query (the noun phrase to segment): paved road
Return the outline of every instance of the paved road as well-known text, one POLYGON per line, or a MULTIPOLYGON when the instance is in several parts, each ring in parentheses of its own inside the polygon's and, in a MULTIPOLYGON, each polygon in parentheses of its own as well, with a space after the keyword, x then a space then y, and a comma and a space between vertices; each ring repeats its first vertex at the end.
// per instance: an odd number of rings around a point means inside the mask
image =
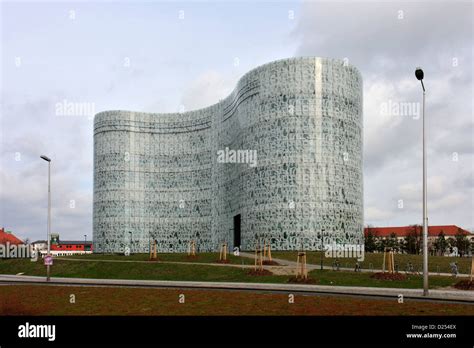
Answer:
POLYGON ((310 295, 328 295, 359 296, 375 298, 390 298, 396 301, 401 293, 405 299, 427 300, 439 302, 459 302, 474 305, 474 291, 444 290, 439 289, 431 290, 428 297, 424 297, 421 289, 406 289, 366 287, 332 286, 301 284, 276 284, 254 283, 222 282, 203 282, 181 281, 104 279, 70 278, 61 278, 57 277, 51 278, 50 282, 46 282, 45 277, 17 275, 0 275, 0 284, 22 284, 84 286, 127 287, 166 288, 192 289, 199 290, 227 290, 269 292, 290 293, 296 293, 310 295))

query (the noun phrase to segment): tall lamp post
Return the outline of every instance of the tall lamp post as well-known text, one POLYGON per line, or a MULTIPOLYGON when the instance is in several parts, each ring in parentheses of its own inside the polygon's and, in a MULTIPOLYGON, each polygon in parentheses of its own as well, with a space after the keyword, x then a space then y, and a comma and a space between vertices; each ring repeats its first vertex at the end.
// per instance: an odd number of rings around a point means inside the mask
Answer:
POLYGON ((415 71, 415 76, 421 83, 423 91, 422 131, 423 163, 423 295, 426 296, 428 295, 428 225, 427 202, 427 188, 426 147, 425 124, 425 88, 423 82, 424 74, 423 70, 418 66, 415 71))
MULTIPOLYGON (((41 155, 40 158, 48 162, 48 207, 47 228, 47 255, 50 256, 50 251, 51 235, 50 237, 51 231, 51 200, 50 179, 50 175, 51 159, 44 155, 41 155)), ((50 281, 50 266, 48 262, 47 267, 47 281, 50 281)))

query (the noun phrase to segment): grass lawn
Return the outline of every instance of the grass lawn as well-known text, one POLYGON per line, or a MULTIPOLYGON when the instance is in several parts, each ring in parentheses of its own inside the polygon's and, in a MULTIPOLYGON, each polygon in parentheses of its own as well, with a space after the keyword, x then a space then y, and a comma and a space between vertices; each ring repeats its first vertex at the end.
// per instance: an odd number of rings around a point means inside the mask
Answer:
MULTIPOLYGON (((208 253, 198 253, 195 258, 187 256, 187 253, 157 253, 158 261, 182 262, 205 263, 216 263, 219 259, 219 253, 206 252, 208 253)), ((103 260, 118 260, 141 261, 149 261, 149 253, 138 253, 127 256, 120 254, 89 254, 64 256, 64 258, 86 259, 103 260)), ((254 264, 254 260, 244 257, 238 257, 228 253, 227 258, 231 264, 254 264)))
MULTIPOLYGON (((423 280, 422 276, 407 276, 407 279, 403 281, 389 280, 383 280, 371 278, 373 273, 369 272, 360 273, 335 271, 329 270, 317 270, 309 272, 309 276, 317 280, 317 284, 322 285, 349 286, 374 287, 406 288, 423 288, 423 280)), ((429 281, 430 288, 448 287, 454 285, 459 280, 452 277, 438 276, 430 276, 429 281)))
MULTIPOLYGON (((281 283, 286 281, 288 277, 284 276, 271 276, 259 277, 247 275, 247 270, 235 267, 217 266, 204 265, 172 264, 152 262, 142 262, 130 263, 99 261, 72 261, 55 259, 54 264, 51 268, 51 276, 56 277, 67 277, 113 279, 163 280, 202 281, 258 282, 266 282, 281 283)), ((9 259, 7 260, 0 260, 0 274, 16 274, 22 272, 26 275, 37 275, 41 276, 45 275, 45 266, 40 262, 34 262, 24 259, 9 259)))
POLYGON ((56 286, 9 285, 0 287, 0 315, 150 315, 287 315, 323 315, 327 316, 340 315, 402 315, 406 316, 429 315, 474 315, 474 305, 437 303, 407 300, 401 305, 395 300, 378 300, 349 297, 295 295, 295 303, 288 304, 288 295, 284 294, 257 293, 230 291, 173 290, 163 289, 86 287, 56 286), (185 294, 185 303, 178 303, 179 294, 185 294), (70 304, 70 294, 75 294, 75 304, 70 304))
MULTIPOLYGON (((429 256, 429 272, 451 273, 451 268, 449 264, 453 262, 457 262, 459 272, 462 273, 470 274, 471 268, 471 258, 433 256, 429 256)), ((422 271, 422 255, 400 254, 395 254, 394 257, 395 262, 399 264, 399 270, 400 272, 404 271, 408 262, 411 262, 416 270, 422 271)), ((369 269, 382 269, 383 261, 383 253, 365 253, 365 258, 361 265, 362 268, 369 269)), ((297 262, 297 251, 272 251, 273 257, 297 262)), ((320 252, 309 251, 307 253, 307 263, 320 265, 320 252)), ((356 260, 348 258, 339 258, 340 266, 354 268, 356 260)), ((331 267, 335 259, 323 257, 323 264, 331 267)))
MULTIPOLYGON (((256 282, 269 283, 288 283, 289 276, 282 275, 260 276, 252 276, 247 274, 247 270, 235 267, 179 264, 171 264, 151 262, 147 263, 142 262, 130 263, 99 261, 72 261, 56 259, 51 269, 51 277, 69 277, 107 279, 167 280, 194 281, 256 282)), ((371 278, 372 273, 368 272, 363 273, 347 272, 327 270, 310 272, 310 276, 317 280, 317 284, 324 285, 357 286, 422 288, 422 276, 411 276, 405 281, 378 280, 371 278)), ((0 259, 0 274, 14 274, 23 273, 27 275, 45 276, 45 266, 40 262, 32 262, 27 259, 0 259)), ((430 288, 445 287, 450 286, 458 280, 452 277, 430 276, 430 288)))

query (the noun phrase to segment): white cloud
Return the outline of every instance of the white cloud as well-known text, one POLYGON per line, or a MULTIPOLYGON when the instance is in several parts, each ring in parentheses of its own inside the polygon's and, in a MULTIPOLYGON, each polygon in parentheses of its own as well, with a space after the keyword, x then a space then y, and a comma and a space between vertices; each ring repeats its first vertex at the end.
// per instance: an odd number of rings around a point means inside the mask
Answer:
POLYGON ((422 92, 420 84, 414 77, 415 67, 422 66, 425 72, 427 129, 428 177, 428 208, 431 224, 456 224, 469 228, 473 226, 473 178, 474 158, 473 154, 472 83, 472 3, 438 2, 433 3, 395 2, 376 3, 370 2, 312 2, 304 3, 301 18, 293 35, 301 40, 297 55, 312 55, 339 58, 347 57, 351 63, 360 69, 364 83, 364 182, 365 223, 390 224, 409 224, 421 222, 422 189, 421 182, 421 118, 392 115, 381 112, 383 106, 392 103, 410 102, 421 103, 422 92), (452 160, 454 151, 457 155, 457 161, 452 160), (342 25, 334 25, 335 18, 342 25))
POLYGON ((47 203, 47 163, 39 158, 42 153, 52 158, 51 167, 52 215, 52 231, 60 233, 63 238, 74 238, 78 235, 91 234, 92 214, 92 121, 86 117, 76 116, 68 117, 54 115, 55 98, 51 98, 23 104, 6 104, 3 109, 9 117, 2 117, 3 127, 12 131, 3 135, 0 159, 0 202, 0 222, 7 228, 13 230, 15 234, 32 239, 44 239, 46 231, 47 203), (72 209, 70 200, 75 201, 72 209))
POLYGON ((365 210, 365 219, 371 221, 385 221, 393 218, 394 214, 390 211, 386 210, 383 210, 377 207, 373 206, 367 206, 365 210))

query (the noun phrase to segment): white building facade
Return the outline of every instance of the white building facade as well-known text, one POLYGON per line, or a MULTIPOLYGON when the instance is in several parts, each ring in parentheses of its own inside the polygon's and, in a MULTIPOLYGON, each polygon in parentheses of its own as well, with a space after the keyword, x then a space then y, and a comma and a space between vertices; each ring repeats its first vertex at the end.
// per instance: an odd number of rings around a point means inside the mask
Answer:
POLYGON ((108 111, 97 114, 94 121, 94 199, 93 232, 94 252, 123 252, 127 247, 133 252, 147 252, 151 241, 156 240, 159 252, 185 252, 191 240, 195 240, 199 251, 215 251, 223 241, 242 250, 253 249, 257 241, 268 241, 274 250, 319 250, 322 244, 363 244, 362 109, 362 77, 356 68, 338 60, 311 57, 280 60, 253 69, 241 78, 230 96, 216 104, 203 109, 181 113, 159 114, 124 111, 108 111))

